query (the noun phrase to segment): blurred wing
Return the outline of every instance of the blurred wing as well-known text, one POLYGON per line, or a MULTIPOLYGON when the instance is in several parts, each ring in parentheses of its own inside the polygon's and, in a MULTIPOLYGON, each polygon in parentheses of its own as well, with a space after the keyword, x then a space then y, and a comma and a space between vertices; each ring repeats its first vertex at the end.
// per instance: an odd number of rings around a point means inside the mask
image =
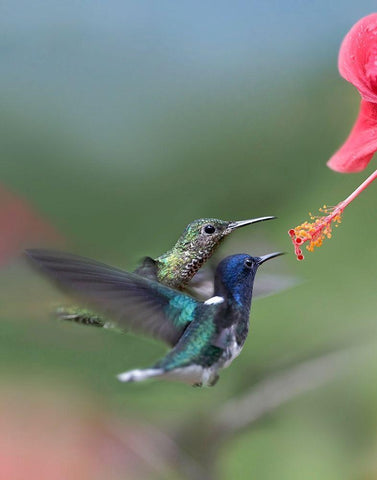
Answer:
POLYGON ((214 285, 215 269, 210 266, 205 266, 200 269, 194 276, 187 285, 184 290, 184 291, 198 299, 203 301, 210 298, 214 295, 214 285))
POLYGON ((272 295, 291 288, 298 285, 303 281, 298 277, 292 275, 280 274, 266 274, 258 272, 254 286, 253 291, 253 297, 261 298, 272 295))
POLYGON ((141 261, 140 265, 137 268, 133 273, 142 276, 151 280, 157 281, 157 265, 155 261, 155 260, 150 257, 144 257, 141 261))
POLYGON ((195 299, 155 282, 134 274, 85 258, 74 255, 54 251, 33 249, 25 252, 41 270, 53 279, 62 287, 111 318, 120 326, 132 329, 134 331, 150 335, 166 342, 171 345, 175 345, 186 327, 194 317, 194 311, 198 304, 195 299))

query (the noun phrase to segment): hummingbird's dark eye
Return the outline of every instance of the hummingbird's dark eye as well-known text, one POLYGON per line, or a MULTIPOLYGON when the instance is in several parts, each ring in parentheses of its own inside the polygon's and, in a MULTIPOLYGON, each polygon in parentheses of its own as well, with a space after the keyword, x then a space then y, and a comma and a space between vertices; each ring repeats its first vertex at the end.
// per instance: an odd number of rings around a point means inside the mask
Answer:
POLYGON ((244 262, 244 263, 247 268, 251 268, 253 264, 252 260, 250 259, 246 259, 244 262))
POLYGON ((211 235, 209 234, 213 234, 216 230, 216 229, 213 225, 209 224, 205 226, 204 227, 204 231, 205 233, 211 235))

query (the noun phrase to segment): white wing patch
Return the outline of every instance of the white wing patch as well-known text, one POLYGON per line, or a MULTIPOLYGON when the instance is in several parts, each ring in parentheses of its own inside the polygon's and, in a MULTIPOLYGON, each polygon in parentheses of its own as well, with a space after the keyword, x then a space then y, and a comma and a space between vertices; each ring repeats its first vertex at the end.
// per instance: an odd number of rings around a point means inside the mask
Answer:
POLYGON ((205 301, 204 304, 207 305, 219 304, 224 302, 224 298, 220 296, 214 296, 205 301))

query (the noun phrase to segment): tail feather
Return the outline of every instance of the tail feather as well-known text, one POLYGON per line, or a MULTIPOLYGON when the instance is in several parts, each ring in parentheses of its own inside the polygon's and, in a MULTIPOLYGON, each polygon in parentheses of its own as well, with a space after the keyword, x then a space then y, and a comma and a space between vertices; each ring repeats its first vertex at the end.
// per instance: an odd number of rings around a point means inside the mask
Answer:
POLYGON ((118 375, 117 376, 118 380, 122 382, 137 382, 145 380, 149 378, 160 376, 164 375, 164 370, 160 368, 151 368, 147 369, 136 369, 124 372, 118 375))
POLYGON ((178 381, 197 386, 208 385, 213 385, 218 379, 217 370, 205 369, 198 365, 189 365, 189 366, 167 370, 164 368, 155 367, 144 369, 136 369, 124 372, 116 376, 120 382, 137 382, 152 378, 162 378, 169 381, 178 381))

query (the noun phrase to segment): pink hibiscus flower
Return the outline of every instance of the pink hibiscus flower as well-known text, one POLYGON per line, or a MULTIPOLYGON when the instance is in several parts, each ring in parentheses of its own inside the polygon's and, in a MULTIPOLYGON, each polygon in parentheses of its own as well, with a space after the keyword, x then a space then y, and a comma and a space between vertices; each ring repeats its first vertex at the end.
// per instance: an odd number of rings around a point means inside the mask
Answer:
MULTIPOLYGON (((347 139, 343 145, 330 159, 327 165, 334 170, 340 172, 355 172, 365 169, 377 149, 377 12, 360 19, 350 30, 343 41, 340 49, 338 63, 340 74, 357 88, 362 98, 358 118, 347 139)), ((331 238, 333 226, 337 227, 340 223, 344 209, 366 188, 377 178, 377 169, 350 195, 343 201, 334 207, 329 207, 325 205, 320 209, 321 215, 315 215, 309 214, 312 222, 306 221, 296 227, 289 230, 288 234, 291 238, 297 259, 302 261, 304 257, 302 249, 305 243, 307 251, 313 251, 315 247, 320 247, 325 238, 331 238)))
POLYGON ((348 137, 343 145, 328 161, 328 166, 335 171, 344 172, 355 172, 365 169, 377 149, 377 12, 360 19, 351 29, 343 40, 339 53, 338 66, 340 74, 357 88, 361 96, 360 110, 356 121, 348 137))

